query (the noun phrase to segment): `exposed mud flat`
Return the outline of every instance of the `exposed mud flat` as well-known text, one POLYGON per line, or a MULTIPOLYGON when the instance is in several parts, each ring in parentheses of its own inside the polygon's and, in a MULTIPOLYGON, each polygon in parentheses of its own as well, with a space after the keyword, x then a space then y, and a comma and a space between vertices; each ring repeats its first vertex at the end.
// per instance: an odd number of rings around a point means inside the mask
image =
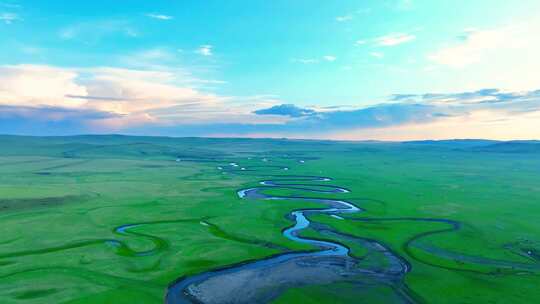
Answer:
MULTIPOLYGON (((384 273, 361 268, 356 259, 346 256, 325 255, 313 256, 306 256, 300 255, 281 256, 268 263, 268 260, 258 261, 237 267, 204 274, 186 279, 169 290, 167 303, 265 303, 269 302, 277 297, 289 288, 310 285, 320 285, 341 282, 355 282, 359 284, 393 284, 393 279, 400 279, 399 275, 394 277, 384 273)), ((404 298, 403 303, 410 303, 404 298)))

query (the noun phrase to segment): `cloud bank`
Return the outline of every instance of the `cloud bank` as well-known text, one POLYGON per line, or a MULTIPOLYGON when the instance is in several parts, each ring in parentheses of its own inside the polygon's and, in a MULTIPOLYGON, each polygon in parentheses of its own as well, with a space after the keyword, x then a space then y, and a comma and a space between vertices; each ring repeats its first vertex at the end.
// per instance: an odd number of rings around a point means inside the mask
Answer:
POLYGON ((491 88, 468 92, 444 93, 397 94, 369 107, 313 107, 284 103, 272 96, 220 96, 195 87, 180 74, 165 70, 142 70, 105 67, 87 68, 63 68, 39 65, 0 66, 0 133, 43 135, 61 135, 87 133, 113 133, 185 136, 234 136, 351 139, 403 139, 467 137, 471 136, 503 139, 507 138, 538 138, 537 122, 540 117, 540 90, 524 91, 507 91, 491 88))

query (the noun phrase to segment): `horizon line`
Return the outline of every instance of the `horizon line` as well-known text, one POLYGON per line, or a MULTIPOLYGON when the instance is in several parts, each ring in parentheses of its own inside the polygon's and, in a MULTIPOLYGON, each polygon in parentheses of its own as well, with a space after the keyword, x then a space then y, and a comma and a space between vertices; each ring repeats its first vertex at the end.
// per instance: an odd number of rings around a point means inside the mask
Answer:
POLYGON ((354 140, 355 139, 348 140, 344 139, 306 138, 278 137, 229 137, 225 136, 221 137, 203 136, 181 136, 159 135, 139 135, 115 133, 98 133, 94 134, 90 133, 86 133, 67 135, 38 135, 12 134, 0 133, 0 137, 19 137, 42 138, 48 138, 52 137, 57 138, 80 137, 87 137, 91 136, 100 137, 112 136, 123 137, 143 137, 160 138, 183 139, 201 139, 230 140, 272 140, 305 141, 317 141, 340 142, 373 143, 400 143, 423 142, 465 141, 479 141, 502 142, 540 142, 540 139, 506 139, 470 138, 458 138, 436 139, 431 139, 427 138, 423 139, 400 140, 380 140, 372 139, 360 140, 362 139, 354 140))

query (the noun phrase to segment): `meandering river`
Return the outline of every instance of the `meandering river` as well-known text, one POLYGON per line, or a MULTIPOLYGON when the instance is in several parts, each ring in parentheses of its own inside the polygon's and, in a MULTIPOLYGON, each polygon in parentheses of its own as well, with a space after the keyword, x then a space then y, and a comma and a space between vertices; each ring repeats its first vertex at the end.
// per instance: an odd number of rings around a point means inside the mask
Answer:
MULTIPOLYGON (((376 293, 385 288, 385 302, 410 303, 423 301, 404 284, 404 276, 412 270, 409 262, 381 241, 345 234, 330 227, 310 220, 310 215, 325 214, 341 220, 379 223, 388 222, 421 222, 442 225, 409 237, 401 247, 408 258, 421 263, 454 271, 462 271, 492 275, 535 274, 540 273, 540 252, 535 244, 516 241, 502 246, 499 250, 504 250, 515 255, 513 259, 505 260, 465 254, 436 246, 424 239, 462 229, 462 223, 453 219, 404 217, 388 218, 374 218, 357 216, 364 210, 350 201, 328 198, 329 194, 338 196, 350 190, 332 184, 332 178, 322 176, 290 175, 294 168, 277 165, 264 158, 262 165, 248 166, 211 159, 176 160, 227 164, 216 168, 224 174, 246 174, 256 176, 266 173, 280 171, 280 175, 271 175, 257 186, 238 190, 237 194, 242 199, 266 203, 278 203, 285 200, 292 200, 301 206, 301 202, 320 204, 320 208, 306 208, 293 210, 286 216, 293 224, 282 231, 283 236, 295 242, 310 245, 313 249, 309 251, 286 252, 258 260, 253 260, 181 278, 171 284, 167 290, 165 302, 169 304, 176 303, 268 303, 292 288, 319 285, 329 289, 335 283, 349 284, 355 293, 372 288, 376 293), (273 190, 290 190, 296 196, 281 196, 268 194, 273 190), (359 248, 360 256, 356 256, 345 244, 359 248), (306 235, 310 231, 315 231, 320 240, 306 235)), ((233 240, 247 241, 227 234, 221 228, 200 218, 191 219, 161 220, 126 224, 111 228, 116 236, 139 238, 152 242, 152 247, 143 251, 132 248, 126 240, 114 238, 80 239, 47 247, 0 253, 0 265, 10 265, 15 263, 9 259, 27 256, 36 256, 75 249, 89 246, 102 245, 112 249, 112 254, 128 258, 163 254, 169 248, 166 238, 138 231, 134 228, 152 225, 186 223, 203 224, 209 228, 209 232, 233 240)), ((286 251, 288 249, 263 241, 247 240, 257 244, 286 251)), ((28 269, 7 276, 33 271, 28 269)), ((95 209, 115 207, 111 206, 100 206, 95 209)), ((298 164, 305 164, 304 160, 298 160, 298 164)))
MULTIPOLYGON (((316 250, 283 253, 259 260, 245 262, 191 276, 183 277, 172 283, 167 291, 165 302, 169 304, 184 303, 267 303, 277 298, 289 289, 311 285, 327 285, 334 283, 351 283, 356 292, 378 286, 387 289, 385 302, 404 303, 424 302, 404 284, 404 277, 411 269, 409 262, 386 245, 376 240, 349 235, 322 224, 313 222, 309 219, 309 215, 324 214, 343 220, 370 222, 423 222, 438 223, 448 227, 424 232, 411 236, 402 247, 409 257, 423 263, 452 270, 492 274, 535 273, 540 272, 540 255, 536 249, 517 244, 507 244, 505 249, 529 260, 530 263, 495 259, 478 256, 467 255, 433 246, 418 240, 439 234, 458 231, 463 226, 458 221, 440 218, 416 218, 412 217, 390 218, 342 217, 342 215, 360 213, 363 209, 348 201, 323 197, 317 198, 316 194, 335 194, 346 193, 350 190, 329 183, 333 180, 328 176, 288 175, 280 174, 260 182, 259 186, 238 190, 237 194, 241 199, 265 201, 272 203, 287 200, 302 202, 319 203, 323 207, 292 210, 287 216, 294 224, 283 230, 282 235, 295 242, 311 245, 316 250), (416 256, 413 247, 433 256, 455 262, 461 265, 479 265, 489 267, 484 270, 455 266, 434 264, 425 258, 416 256), (307 196, 280 196, 267 194, 269 189, 293 190, 294 193, 305 192, 307 196), (344 243, 360 246, 366 253, 360 257, 355 256, 344 243), (316 231, 324 240, 302 236, 302 232, 310 229, 316 231)), ((268 163, 269 159, 263 158, 264 165, 248 166, 241 166, 237 163, 216 167, 224 173, 246 174, 253 173, 258 175, 265 171, 280 170, 290 172, 288 167, 268 163)), ((304 159, 297 162, 303 165, 304 159)))
MULTIPOLYGON (((330 177, 297 175, 288 175, 260 182, 260 186, 237 191, 238 196, 243 199, 254 200, 263 200, 273 203, 283 200, 289 200, 319 203, 325 207, 318 209, 311 208, 294 210, 287 217, 294 222, 292 226, 283 230, 282 234, 290 240, 311 245, 319 250, 288 253, 277 255, 261 260, 248 262, 183 278, 170 286, 166 298, 166 303, 264 303, 273 300, 289 288, 310 285, 318 285, 345 282, 361 285, 386 285, 396 294, 392 297, 396 302, 409 303, 414 302, 403 282, 403 278, 410 268, 409 263, 387 247, 377 241, 346 235, 320 224, 315 225, 307 218, 311 214, 325 214, 338 217, 342 214, 362 212, 361 208, 350 202, 336 199, 295 196, 278 196, 266 194, 265 189, 286 189, 311 193, 346 193, 350 190, 337 186, 322 184, 332 181, 330 177), (367 250, 368 254, 361 259, 351 255, 348 247, 338 241, 339 239, 357 243, 367 250), (320 240, 301 236, 301 232, 309 228, 337 241, 320 240)), ((243 167, 235 170, 252 171, 257 169, 252 167, 243 167)), ((240 167, 235 163, 230 163, 230 169, 240 167)), ((287 166, 281 170, 288 171, 287 166)))

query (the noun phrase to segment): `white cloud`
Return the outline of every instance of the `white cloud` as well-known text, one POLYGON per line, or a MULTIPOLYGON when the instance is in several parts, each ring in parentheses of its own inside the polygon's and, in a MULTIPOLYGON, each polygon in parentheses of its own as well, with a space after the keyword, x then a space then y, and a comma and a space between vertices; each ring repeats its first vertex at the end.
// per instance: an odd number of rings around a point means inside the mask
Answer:
POLYGON ((303 64, 314 64, 319 63, 319 61, 318 59, 310 58, 296 58, 291 61, 303 64))
POLYGON ((304 64, 317 64, 321 62, 322 61, 333 62, 337 60, 337 57, 333 55, 326 55, 319 58, 293 58, 292 61, 293 62, 304 64))
POLYGON ((204 106, 218 102, 218 97, 211 94, 206 94, 189 87, 175 84, 176 76, 170 72, 158 71, 147 71, 112 68, 98 68, 90 70, 92 74, 92 78, 83 82, 88 92, 88 96, 107 97, 100 100, 93 100, 92 104, 99 107, 100 110, 122 114, 130 114, 174 106, 178 106, 188 104, 200 106, 204 106))
POLYGON ((353 16, 349 14, 349 15, 340 16, 336 17, 336 21, 341 22, 345 22, 349 21, 353 19, 353 16))
POLYGON ((435 63, 448 66, 454 68, 461 68, 480 61, 485 54, 496 48, 504 47, 509 37, 505 30, 501 31, 493 30, 486 30, 488 31, 468 32, 464 37, 464 42, 453 46, 443 48, 428 56, 428 59, 435 63))
POLYGON ((3 7, 9 8, 12 9, 18 9, 22 8, 22 6, 18 4, 12 3, 0 2, 0 6, 3 7))
POLYGON ((163 64, 169 61, 176 59, 176 54, 173 52, 165 48, 152 48, 136 52, 124 57, 125 61, 130 64, 135 66, 140 65, 146 64, 150 65, 152 63, 157 61, 163 64))
POLYGON ((213 54, 213 46, 211 45, 201 45, 197 51, 200 55, 207 56, 212 56, 213 54))
POLYGON ((101 40, 103 37, 115 35, 121 35, 129 37, 137 37, 138 33, 128 20, 96 20, 95 21, 83 22, 72 24, 59 30, 59 38, 66 40, 78 40, 90 44, 94 44, 101 40))
POLYGON ((363 8, 358 10, 357 9, 356 13, 362 15, 363 15, 371 13, 372 9, 371 11, 371 8, 363 8))
POLYGON ((77 30, 73 27, 69 27, 67 28, 61 29, 59 33, 60 38, 67 40, 73 39, 76 35, 77 34, 77 30))
POLYGON ((396 8, 399 10, 408 10, 412 9, 413 5, 413 1, 411 0, 398 0, 397 3, 396 8))
POLYGON ((480 61, 487 55, 495 53, 502 53, 503 50, 524 48, 529 46, 533 42, 540 40, 534 38, 538 33, 539 28, 526 30, 517 26, 510 26, 501 28, 486 30, 466 29, 462 36, 462 42, 452 46, 442 48, 429 56, 430 60, 436 63, 456 68, 461 68, 480 61))
POLYGON ((413 41, 416 37, 416 36, 409 34, 399 33, 396 33, 392 34, 386 35, 375 39, 377 45, 382 46, 394 46, 408 42, 413 41))
POLYGON ((336 60, 338 58, 332 55, 325 55, 327 56, 323 56, 323 59, 327 61, 332 62, 336 60))
POLYGON ((535 89, 540 87, 540 79, 537 74, 540 69, 540 34, 540 18, 532 18, 521 22, 489 29, 466 29, 458 41, 451 45, 442 47, 428 55, 428 59, 435 65, 442 68, 446 67, 450 69, 441 70, 441 73, 460 73, 453 87, 460 86, 465 89, 475 89, 485 87, 496 87, 514 91, 535 89))
MULTIPOLYGON (((196 66, 189 69, 183 64, 183 57, 178 49, 166 47, 153 47, 155 48, 144 49, 120 56, 116 59, 118 63, 133 70, 141 70, 165 72, 175 76, 174 82, 184 85, 200 89, 205 88, 209 88, 226 83, 225 81, 217 79, 202 79, 195 76, 191 73, 197 71, 196 66)), ((198 71, 206 74, 213 73, 212 67, 198 71)))
POLYGON ((4 22, 6 24, 11 24, 15 21, 21 20, 19 16, 17 14, 13 13, 0 13, 0 21, 4 22))
POLYGON ((373 57, 380 59, 384 57, 384 54, 379 52, 372 52, 369 54, 373 57))
POLYGON ((366 41, 364 40, 357 40, 355 43, 356 46, 358 46, 366 44, 366 41))
POLYGON ((24 65, 18 65, 16 66, 0 66, 0 104, 6 105, 25 106, 49 106, 78 107, 86 102, 82 100, 69 100, 65 95, 86 95, 87 91, 85 87, 76 83, 77 73, 71 70, 46 66, 24 65))
POLYGON ((429 65, 424 67, 421 69, 425 72, 429 72, 433 71, 437 69, 437 67, 433 65, 429 65))
POLYGON ((147 17, 160 20, 171 20, 175 18, 173 16, 161 14, 150 13, 145 15, 147 16, 147 17))
POLYGON ((114 68, 75 68, 69 69, 37 65, 18 65, 16 66, 0 66, 0 103, 5 105, 22 106, 54 106, 71 108, 76 107, 90 107, 94 109, 119 114, 130 114, 146 110, 190 103, 202 104, 215 103, 219 98, 211 94, 206 94, 189 87, 175 84, 177 77, 174 73, 163 71, 149 71, 114 68))
POLYGON ((21 52, 26 53, 24 54, 35 55, 40 54, 45 49, 41 48, 32 46, 21 46, 21 52))

